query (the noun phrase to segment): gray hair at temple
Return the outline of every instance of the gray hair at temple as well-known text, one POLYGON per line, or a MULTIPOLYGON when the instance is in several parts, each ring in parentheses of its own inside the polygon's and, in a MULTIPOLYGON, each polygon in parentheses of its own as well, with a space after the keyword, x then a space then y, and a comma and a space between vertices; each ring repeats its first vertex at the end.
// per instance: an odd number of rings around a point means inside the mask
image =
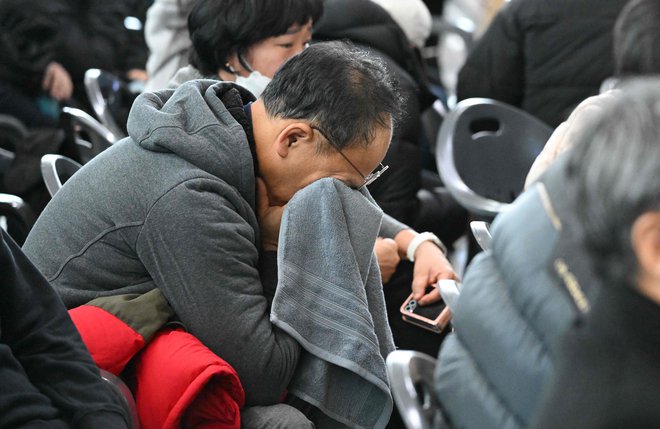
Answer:
POLYGON ((634 287, 639 267, 632 245, 631 236, 633 223, 644 213, 660 210, 660 77, 634 79, 622 85, 620 95, 604 111, 601 117, 583 134, 582 141, 576 142, 567 167, 568 187, 575 206, 584 244, 598 274, 606 285, 612 284, 634 287))

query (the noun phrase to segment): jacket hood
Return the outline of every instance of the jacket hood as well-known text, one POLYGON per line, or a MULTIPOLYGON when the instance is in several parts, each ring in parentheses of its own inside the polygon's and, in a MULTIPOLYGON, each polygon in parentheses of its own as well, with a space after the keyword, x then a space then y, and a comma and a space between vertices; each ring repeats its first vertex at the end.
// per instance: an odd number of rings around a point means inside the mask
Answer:
POLYGON ((230 111, 243 115, 243 105, 255 100, 251 93, 238 85, 232 83, 209 80, 197 80, 185 83, 176 89, 168 89, 156 92, 143 93, 136 99, 129 115, 127 127, 130 138, 142 148, 153 152, 172 153, 196 166, 206 172, 239 186, 246 172, 250 172, 252 183, 254 178, 253 158, 249 146, 245 129, 239 124, 230 111))

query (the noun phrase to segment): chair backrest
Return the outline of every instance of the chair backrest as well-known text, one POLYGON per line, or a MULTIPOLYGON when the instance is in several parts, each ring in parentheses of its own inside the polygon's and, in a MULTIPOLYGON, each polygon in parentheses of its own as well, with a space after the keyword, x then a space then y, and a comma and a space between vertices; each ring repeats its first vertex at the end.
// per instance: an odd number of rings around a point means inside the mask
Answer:
POLYGON ((436 150, 437 163, 439 172, 445 185, 460 204, 470 211, 481 216, 493 217, 515 199, 523 190, 525 178, 533 162, 540 152, 551 134, 553 129, 532 115, 508 104, 485 98, 471 98, 459 102, 454 109, 447 114, 439 131, 436 150))
POLYGON ((87 95, 94 110, 101 123, 113 133, 117 137, 121 138, 126 136, 125 125, 125 114, 123 110, 126 109, 126 113, 132 101, 128 95, 127 84, 117 76, 109 72, 98 69, 88 69, 84 76, 84 82, 87 95))
POLYGON ((109 147, 117 141, 117 137, 108 129, 90 115, 80 109, 68 107, 64 107, 61 111, 73 128, 73 133, 80 156, 81 162, 86 163, 101 152, 109 147))
POLYGON ((134 397, 129 388, 122 379, 111 373, 105 370, 100 369, 101 378, 109 385, 111 389, 120 399, 131 420, 131 429, 139 429, 139 421, 134 397))
POLYGON ((46 154, 41 159, 41 169, 42 177, 51 197, 55 195, 67 180, 75 174, 82 166, 81 164, 65 156, 53 154, 46 154))
POLYGON ((15 195, 0 193, 0 225, 14 240, 19 245, 23 244, 30 230, 36 219, 36 215, 28 205, 19 197, 15 195))
POLYGON ((390 380, 393 397, 402 419, 407 429, 431 429, 435 421, 440 418, 440 408, 434 392, 433 380, 436 363, 436 359, 421 352, 409 350, 395 350, 388 355, 386 361, 387 369, 390 380))
POLYGON ((6 171, 12 163, 15 157, 15 149, 16 145, 21 143, 26 137, 28 133, 28 129, 21 121, 14 117, 9 115, 0 114, 0 174, 6 171))
POLYGON ((0 134, 3 139, 8 139, 14 141, 19 141, 27 136, 28 130, 26 126, 19 120, 13 116, 9 115, 0 114, 0 134))

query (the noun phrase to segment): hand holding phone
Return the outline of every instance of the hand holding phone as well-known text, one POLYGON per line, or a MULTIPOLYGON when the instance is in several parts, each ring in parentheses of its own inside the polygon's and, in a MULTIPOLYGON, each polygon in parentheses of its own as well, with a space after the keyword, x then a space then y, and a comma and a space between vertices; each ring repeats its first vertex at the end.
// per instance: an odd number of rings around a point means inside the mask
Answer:
POLYGON ((413 297, 412 293, 404 302, 400 309, 402 315, 402 319, 407 322, 436 333, 441 333, 451 319, 451 313, 449 309, 442 300, 436 302, 422 307, 413 297))

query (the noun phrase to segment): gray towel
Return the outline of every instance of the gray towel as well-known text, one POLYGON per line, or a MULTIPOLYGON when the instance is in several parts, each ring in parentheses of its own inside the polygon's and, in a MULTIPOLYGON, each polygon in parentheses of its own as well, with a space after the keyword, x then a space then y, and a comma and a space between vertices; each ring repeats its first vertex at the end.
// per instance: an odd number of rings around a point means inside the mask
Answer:
POLYGON ((321 179, 295 194, 285 209, 281 225, 278 254, 278 285, 272 305, 271 321, 298 340, 304 349, 297 370, 289 386, 289 392, 319 408, 325 414, 316 422, 317 428, 384 428, 389 420, 393 404, 386 371, 385 356, 395 348, 388 324, 380 274, 373 248, 380 227, 382 212, 368 193, 352 190, 336 179, 321 179))

